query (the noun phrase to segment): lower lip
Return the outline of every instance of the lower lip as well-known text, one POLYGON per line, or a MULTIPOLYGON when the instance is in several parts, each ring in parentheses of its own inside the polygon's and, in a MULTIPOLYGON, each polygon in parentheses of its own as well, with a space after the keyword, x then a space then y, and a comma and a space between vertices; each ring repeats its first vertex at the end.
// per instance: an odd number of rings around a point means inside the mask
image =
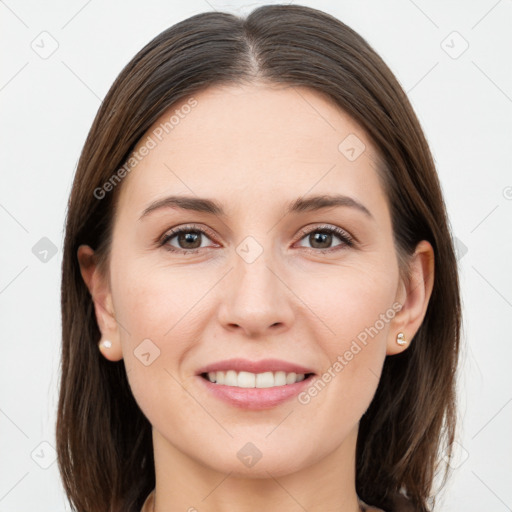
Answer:
POLYGON ((201 376, 197 376, 204 384, 208 390, 216 397, 235 407, 252 410, 258 410, 269 409, 289 400, 299 394, 305 387, 309 386, 314 375, 310 375, 309 377, 299 382, 292 384, 267 388, 243 388, 231 386, 215 384, 206 379, 201 376))

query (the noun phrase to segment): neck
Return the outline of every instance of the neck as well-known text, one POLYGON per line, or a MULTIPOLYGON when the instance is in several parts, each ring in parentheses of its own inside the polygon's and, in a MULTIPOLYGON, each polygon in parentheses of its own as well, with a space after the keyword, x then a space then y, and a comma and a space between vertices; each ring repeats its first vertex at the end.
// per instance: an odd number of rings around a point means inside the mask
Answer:
POLYGON ((361 510, 355 488, 355 453, 358 423, 340 445, 324 456, 294 467, 294 461, 288 464, 264 466, 265 450, 261 459, 245 474, 240 472, 240 461, 235 457, 233 464, 220 469, 208 466, 173 446, 153 428, 153 439, 156 483, 154 501, 154 512, 174 510, 209 512, 248 512, 261 509, 267 512, 290 512, 300 510, 331 512, 357 512, 361 510))

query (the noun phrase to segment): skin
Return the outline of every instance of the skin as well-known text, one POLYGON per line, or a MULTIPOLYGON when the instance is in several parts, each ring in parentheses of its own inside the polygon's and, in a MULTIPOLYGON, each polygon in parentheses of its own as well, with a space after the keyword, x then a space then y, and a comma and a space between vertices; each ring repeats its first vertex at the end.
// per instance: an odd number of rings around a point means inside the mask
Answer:
MULTIPOLYGON (((103 338, 112 341, 111 348, 100 348, 105 358, 115 362, 123 357, 133 395, 153 427, 156 480, 155 510, 244 511, 359 511, 355 486, 355 452, 359 422, 375 394, 385 358, 408 349, 395 343, 399 331, 411 342, 422 322, 432 290, 434 263, 433 249, 427 241, 419 243, 411 260, 412 281, 401 282, 387 201, 375 170, 376 150, 360 126, 328 99, 309 89, 256 83, 249 85, 216 86, 194 95, 198 103, 122 182, 114 224, 109 276, 100 275, 91 247, 81 246, 78 253, 82 274, 95 303, 96 316, 103 338), (355 338, 390 310, 397 301, 402 307, 308 404, 300 404, 296 398, 270 409, 259 411, 241 410, 211 397, 195 371, 209 363, 236 356, 254 360, 272 357, 306 365, 320 377, 348 349, 355 338), (364 203, 373 218, 348 206, 284 215, 286 204, 300 197, 337 191, 364 203), (138 220, 149 203, 172 194, 205 197, 219 201, 226 211, 226 216, 164 207, 138 220), (199 253, 172 253, 154 243, 172 228, 190 224, 210 231, 201 236, 199 253), (339 226, 360 241, 351 248, 335 235, 322 244, 299 231, 325 225, 339 226), (355 134, 367 147, 357 159, 351 162, 337 147, 350 134, 355 134), (261 245, 262 255, 249 264, 235 250, 248 235, 261 245), (161 351, 160 355, 146 367, 133 352, 148 337, 161 351), (263 454, 253 467, 245 467, 236 454, 249 441, 263 454)), ((176 237, 166 244, 185 250, 191 246, 176 237)), ((170 116, 167 112, 148 133, 170 116)))

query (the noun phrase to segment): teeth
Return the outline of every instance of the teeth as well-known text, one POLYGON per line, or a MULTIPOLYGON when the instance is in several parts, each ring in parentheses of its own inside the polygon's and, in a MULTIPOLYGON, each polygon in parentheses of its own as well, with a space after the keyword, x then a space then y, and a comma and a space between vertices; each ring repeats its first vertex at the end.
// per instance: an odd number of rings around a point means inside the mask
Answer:
POLYGON ((235 371, 231 370, 230 371, 226 371, 224 375, 224 385, 231 386, 236 386, 237 384, 237 374, 235 371))
POLYGON ((206 375, 209 381, 217 384, 245 388, 265 388, 288 385, 304 380, 306 374, 297 374, 294 372, 287 373, 283 371, 271 372, 267 372, 256 374, 244 371, 238 372, 231 370, 225 371, 210 372, 206 375))
POLYGON ((293 372, 286 375, 286 382, 287 384, 291 384, 295 382, 296 380, 296 373, 293 372))
POLYGON ((239 372, 235 385, 239 387, 248 388, 254 388, 256 385, 256 375, 252 373, 246 372, 239 372))
MULTIPOLYGON (((280 386, 285 385, 287 384, 286 373, 287 372, 279 371, 272 374, 270 371, 270 373, 274 378, 274 386, 280 386)), ((289 374, 292 375, 294 374, 289 374)))
POLYGON ((260 388, 264 388, 273 387, 274 385, 274 374, 271 372, 263 372, 265 373, 256 374, 256 382, 255 387, 260 388))

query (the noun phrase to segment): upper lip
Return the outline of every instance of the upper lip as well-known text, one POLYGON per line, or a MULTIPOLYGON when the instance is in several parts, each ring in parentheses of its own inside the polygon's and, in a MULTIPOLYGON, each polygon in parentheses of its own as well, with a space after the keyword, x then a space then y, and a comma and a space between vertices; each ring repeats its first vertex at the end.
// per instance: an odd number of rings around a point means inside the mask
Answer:
POLYGON ((292 373, 303 374, 314 373, 312 370, 304 366, 283 360, 273 359, 266 359, 255 361, 239 358, 230 359, 216 362, 207 365, 198 370, 197 374, 199 375, 204 373, 233 370, 237 372, 244 371, 257 374, 259 373, 283 371, 287 373, 292 373))

